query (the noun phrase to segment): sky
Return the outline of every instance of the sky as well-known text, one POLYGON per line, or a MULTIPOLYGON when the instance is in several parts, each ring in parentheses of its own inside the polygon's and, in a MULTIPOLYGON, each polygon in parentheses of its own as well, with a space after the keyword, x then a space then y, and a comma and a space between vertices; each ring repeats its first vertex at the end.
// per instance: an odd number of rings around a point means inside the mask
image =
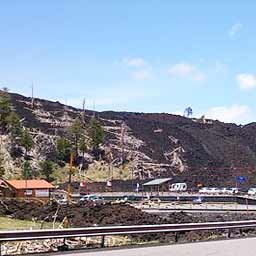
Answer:
POLYGON ((10 91, 30 96, 33 83, 35 97, 63 102, 76 107, 82 107, 83 98, 86 103, 86 108, 101 111, 105 110, 172 113, 182 115, 185 108, 189 106, 193 109, 193 117, 199 117, 204 115, 208 118, 240 124, 244 124, 256 121, 256 21, 255 17, 256 1, 252 0, 217 0, 213 1, 197 0, 131 0, 127 1, 113 0, 64 0, 60 1, 9 0, 0 2, 0 87, 8 87, 10 91))

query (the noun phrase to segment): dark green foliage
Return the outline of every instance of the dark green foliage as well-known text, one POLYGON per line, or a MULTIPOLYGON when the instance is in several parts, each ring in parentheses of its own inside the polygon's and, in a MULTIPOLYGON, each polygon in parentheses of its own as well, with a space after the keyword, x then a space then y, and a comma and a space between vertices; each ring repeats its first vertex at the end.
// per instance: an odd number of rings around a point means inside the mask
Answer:
POLYGON ((91 142, 92 149, 93 148, 98 148, 104 141, 104 131, 99 121, 94 117, 90 120, 89 129, 89 135, 91 142))
POLYGON ((57 141, 57 147, 58 155, 58 159, 61 161, 68 161, 69 157, 70 159, 71 149, 71 145, 69 141, 65 138, 59 138, 57 141))
POLYGON ((13 139, 15 139, 20 136, 21 136, 22 130, 20 122, 20 120, 13 107, 11 103, 11 99, 8 93, 7 89, 0 91, 0 130, 2 130, 2 132, 10 132, 12 136, 13 139))
POLYGON ((25 129, 22 134, 21 139, 21 147, 22 145, 25 149, 26 150, 25 157, 27 156, 27 152, 30 151, 33 145, 33 139, 31 135, 30 134, 27 129, 25 129))
POLYGON ((88 143, 86 139, 87 138, 81 138, 79 142, 79 149, 82 153, 83 155, 88 149, 88 143))
POLYGON ((4 174, 5 174, 4 161, 3 157, 0 153, 0 178, 3 178, 4 174))
POLYGON ((28 179, 32 178, 32 170, 29 162, 27 161, 25 161, 23 165, 23 171, 22 173, 23 179, 28 179))
POLYGON ((12 109, 11 101, 9 96, 7 92, 5 91, 0 90, 0 126, 3 131, 6 131, 7 129, 8 122, 7 119, 10 114, 13 110, 12 109))
POLYGON ((83 125, 80 119, 81 118, 76 118, 72 125, 71 126, 68 131, 68 137, 69 137, 72 148, 75 154, 78 155, 79 144, 81 139, 83 138, 85 129, 84 130, 83 125))
POLYGON ((14 139, 21 136, 22 134, 22 128, 20 122, 20 120, 18 116, 15 112, 12 111, 6 119, 7 123, 8 129, 11 133, 11 134, 14 139))
POLYGON ((54 168, 54 163, 52 161, 44 160, 46 161, 39 162, 40 173, 45 177, 47 181, 51 181, 51 176, 53 172, 54 168))

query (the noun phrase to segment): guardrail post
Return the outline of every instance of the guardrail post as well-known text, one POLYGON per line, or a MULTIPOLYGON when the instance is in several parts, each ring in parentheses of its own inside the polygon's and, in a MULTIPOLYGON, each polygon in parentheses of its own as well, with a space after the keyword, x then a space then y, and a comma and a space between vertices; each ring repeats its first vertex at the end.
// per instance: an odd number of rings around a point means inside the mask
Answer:
POLYGON ((179 238, 179 233, 177 232, 175 232, 175 243, 177 243, 179 238))
POLYGON ((229 228, 228 230, 228 238, 232 237, 231 236, 231 232, 229 228))
POLYGON ((105 236, 103 234, 101 241, 101 248, 104 248, 105 246, 105 236))

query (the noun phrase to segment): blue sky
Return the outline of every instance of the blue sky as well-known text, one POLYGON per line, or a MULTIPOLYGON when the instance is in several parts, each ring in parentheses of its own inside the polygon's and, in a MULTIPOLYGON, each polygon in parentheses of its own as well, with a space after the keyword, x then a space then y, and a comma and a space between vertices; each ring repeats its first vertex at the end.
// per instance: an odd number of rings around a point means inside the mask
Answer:
POLYGON ((87 108, 92 108, 94 101, 97 110, 181 113, 188 105, 193 108, 194 116, 206 115, 207 117, 229 122, 246 123, 256 121, 256 53, 256 21, 255 16, 256 2, 252 0, 242 1, 172 0, 131 0, 127 1, 113 0, 76 0, 58 1, 10 0, 0 2, 0 85, 9 87, 11 91, 29 95, 32 82, 35 88, 35 96, 63 102, 80 107, 85 97, 87 108))

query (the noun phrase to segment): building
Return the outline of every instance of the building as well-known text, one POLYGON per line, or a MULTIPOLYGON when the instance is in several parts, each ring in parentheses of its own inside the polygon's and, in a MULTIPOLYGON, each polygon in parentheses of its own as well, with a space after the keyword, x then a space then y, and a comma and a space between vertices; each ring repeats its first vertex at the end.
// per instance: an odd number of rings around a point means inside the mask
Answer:
POLYGON ((52 184, 44 180, 2 180, 0 190, 2 191, 2 195, 5 197, 26 198, 32 198, 49 199, 51 191, 55 188, 52 184))
POLYGON ((144 191, 146 192, 150 192, 150 193, 152 196, 155 192, 159 197, 160 193, 160 192, 167 191, 169 191, 170 181, 173 179, 169 178, 158 178, 160 179, 155 179, 150 181, 143 184, 144 191))

